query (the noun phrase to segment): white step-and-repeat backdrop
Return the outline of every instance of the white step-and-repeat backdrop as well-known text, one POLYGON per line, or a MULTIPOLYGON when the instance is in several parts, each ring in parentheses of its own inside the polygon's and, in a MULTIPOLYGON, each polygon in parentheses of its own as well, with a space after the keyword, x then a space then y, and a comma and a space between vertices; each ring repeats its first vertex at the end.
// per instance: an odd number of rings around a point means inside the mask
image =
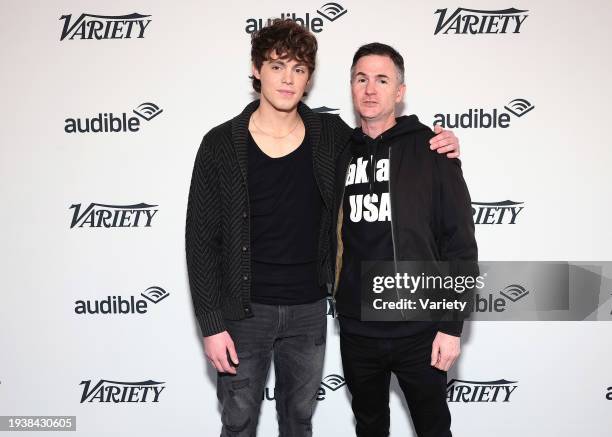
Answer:
MULTIPOLYGON (((218 436, 221 420, 215 393, 215 375, 205 361, 188 290, 184 251, 184 220, 193 160, 203 134, 236 114, 254 97, 249 80, 250 34, 273 16, 297 19, 315 33, 320 43, 317 71, 306 104, 339 114, 350 124, 356 124, 349 93, 349 66, 356 47, 374 40, 391 44, 405 56, 407 91, 403 113, 415 113, 428 124, 438 121, 460 136, 464 173, 471 191, 481 260, 612 260, 610 220, 612 144, 608 122, 611 87, 612 2, 601 0, 575 2, 482 0, 450 1, 254 1, 62 1, 48 2, 3 0, 1 37, 0 224, 2 235, 2 301, 0 305, 0 416, 76 415, 78 436, 218 436)), ((466 325, 461 359, 449 375, 449 398, 455 436, 609 436, 612 430, 612 322, 474 322, 466 325)), ((352 435, 353 421, 340 363, 336 322, 330 318, 326 361, 314 423, 315 436, 352 435)), ((401 393, 394 384, 391 403, 393 436, 414 435, 401 393)), ((272 374, 264 394, 259 436, 277 435, 272 374)))

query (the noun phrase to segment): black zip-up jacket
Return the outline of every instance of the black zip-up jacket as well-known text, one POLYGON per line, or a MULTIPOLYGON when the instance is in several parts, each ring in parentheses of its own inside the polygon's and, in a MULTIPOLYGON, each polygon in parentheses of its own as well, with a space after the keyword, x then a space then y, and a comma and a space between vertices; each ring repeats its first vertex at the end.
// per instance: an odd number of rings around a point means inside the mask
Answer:
MULTIPOLYGON (((251 115, 259 106, 258 100, 251 103, 236 117, 214 128, 204 136, 195 160, 190 188, 186 221, 186 247, 187 267, 195 314, 204 337, 225 331, 224 319, 237 320, 252 316, 250 297, 251 262, 250 241, 250 218, 247 177, 248 159, 247 150, 248 126, 251 115)), ((336 115, 315 113, 302 103, 297 107, 312 145, 314 175, 323 200, 318 249, 318 273, 320 285, 331 284, 333 277, 333 269, 330 248, 335 161, 350 137, 352 130, 336 115)))
MULTIPOLYGON (((449 159, 444 155, 430 150, 429 141, 435 134, 426 126, 421 123, 415 115, 398 117, 397 124, 380 135, 375 142, 389 144, 391 222, 395 261, 469 261, 464 266, 465 274, 478 275, 477 261, 478 253, 471 207, 471 199, 461 171, 461 162, 457 159, 449 159)), ((342 220, 337 218, 341 212, 346 174, 352 155, 351 148, 346 146, 337 163, 333 227, 336 231, 333 241, 333 249, 336 254, 336 283, 340 273, 342 252, 341 230, 342 220)), ((440 322, 439 330, 458 337, 461 333, 463 322, 440 322)), ((359 127, 354 132, 350 142, 365 143, 367 138, 359 127)), ((337 308, 341 315, 343 309, 337 308)))

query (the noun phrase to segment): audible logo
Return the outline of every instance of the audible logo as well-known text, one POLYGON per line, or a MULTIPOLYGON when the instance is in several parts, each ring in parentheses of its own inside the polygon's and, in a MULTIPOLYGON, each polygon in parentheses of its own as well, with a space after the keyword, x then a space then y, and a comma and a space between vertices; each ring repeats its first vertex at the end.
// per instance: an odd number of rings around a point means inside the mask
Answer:
POLYGON ((510 114, 518 118, 522 117, 535 108, 527 99, 518 98, 511 101, 504 107, 508 112, 496 109, 472 108, 463 113, 449 113, 445 114, 441 113, 435 114, 434 119, 434 124, 438 124, 444 128, 506 128, 510 127, 512 118, 510 114))
POLYGON ((75 301, 75 314, 85 315, 130 314, 145 314, 148 310, 148 301, 156 305, 170 294, 161 287, 154 286, 147 289, 141 294, 146 300, 139 299, 135 296, 124 297, 119 295, 111 296, 102 299, 80 300, 75 301))
MULTIPOLYGON (((70 118, 66 118, 64 129, 65 133, 117 133, 138 132, 140 129, 140 119, 124 112, 116 115, 112 112, 106 113, 98 113, 95 117, 70 118)), ((156 104, 149 102, 145 102, 136 107, 132 112, 148 122, 164 111, 156 104)))
MULTIPOLYGON (((322 379, 320 388, 318 389, 316 400, 321 401, 325 400, 329 392, 335 392, 347 384, 344 377, 338 374, 329 374, 322 379)), ((262 400, 272 401, 275 400, 275 393, 274 388, 265 387, 262 396, 262 400)))
MULTIPOLYGON (((325 22, 323 19, 318 17, 313 13, 305 12, 307 13, 284 12, 278 17, 282 20, 290 20, 299 24, 314 33, 319 33, 323 30, 325 22)), ((330 2, 321 6, 316 12, 319 15, 324 18, 329 22, 333 22, 344 15, 348 12, 340 3, 330 2)), ((266 26, 271 24, 272 18, 265 19, 259 18, 248 18, 246 21, 245 33, 250 34, 259 30, 266 26)))

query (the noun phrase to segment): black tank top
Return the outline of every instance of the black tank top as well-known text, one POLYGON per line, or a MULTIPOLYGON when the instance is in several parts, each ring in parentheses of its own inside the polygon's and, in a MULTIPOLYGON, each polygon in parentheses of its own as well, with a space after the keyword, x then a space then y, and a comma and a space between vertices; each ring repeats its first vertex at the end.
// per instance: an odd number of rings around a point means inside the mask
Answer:
POLYGON ((248 186, 251 216, 251 255, 252 265, 251 298, 253 302, 276 305, 287 305, 309 303, 325 297, 327 291, 318 285, 317 259, 322 200, 314 178, 312 148, 307 136, 297 149, 280 158, 271 158, 259 148, 249 132, 248 159, 248 186))

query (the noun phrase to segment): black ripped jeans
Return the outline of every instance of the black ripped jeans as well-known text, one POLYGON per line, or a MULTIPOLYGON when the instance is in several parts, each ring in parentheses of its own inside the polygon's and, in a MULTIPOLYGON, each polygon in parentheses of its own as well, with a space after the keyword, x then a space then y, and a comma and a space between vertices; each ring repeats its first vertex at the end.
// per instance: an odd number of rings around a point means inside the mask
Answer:
POLYGON ((252 304, 253 317, 237 321, 225 321, 227 329, 235 344, 240 362, 235 375, 218 373, 217 382, 217 395, 222 405, 222 437, 255 437, 260 408, 268 372, 273 358, 276 379, 275 392, 276 407, 278 415, 280 437, 299 437, 312 435, 312 417, 317 395, 321 382, 326 335, 326 299, 314 303, 298 305, 274 305, 252 304))

